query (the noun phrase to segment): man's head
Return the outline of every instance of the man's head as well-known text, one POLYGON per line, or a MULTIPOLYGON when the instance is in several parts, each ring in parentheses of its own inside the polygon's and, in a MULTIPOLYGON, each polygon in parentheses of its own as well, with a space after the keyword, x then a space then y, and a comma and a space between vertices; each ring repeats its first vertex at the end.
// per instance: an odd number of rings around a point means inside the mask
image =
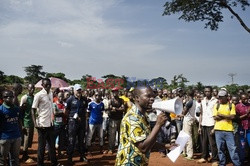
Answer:
POLYGON ((163 90, 162 89, 158 89, 157 91, 157 95, 161 98, 163 97, 163 90))
POLYGON ((221 104, 226 104, 228 101, 228 95, 227 91, 223 90, 220 90, 218 93, 219 100, 221 104))
POLYGON ((199 91, 196 95, 196 99, 198 103, 199 102, 200 103, 203 98, 203 94, 200 92, 199 91))
POLYGON ((42 86, 49 94, 49 92, 51 88, 51 80, 49 78, 46 78, 42 79, 42 86))
POLYGON ((195 93, 196 92, 192 89, 191 89, 187 91, 187 95, 192 98, 194 97, 195 93))
POLYGON ((5 104, 9 106, 13 105, 14 99, 13 101, 14 96, 13 92, 9 90, 4 90, 2 93, 3 100, 5 104))
POLYGON ((59 92, 57 95, 58 99, 58 102, 63 103, 64 99, 64 93, 63 92, 59 92))
POLYGON ((231 99, 233 104, 237 105, 239 102, 239 96, 237 95, 233 95, 231 99))
POLYGON ((70 96, 70 92, 69 91, 65 91, 64 94, 64 100, 66 101, 70 96))
POLYGON ((29 95, 33 95, 34 91, 35 91, 35 87, 34 84, 28 84, 27 89, 28 89, 28 93, 29 95))
POLYGON ((127 95, 127 96, 130 100, 132 103, 134 100, 134 96, 133 92, 129 91, 127 95))
POLYGON ((162 93, 163 98, 168 98, 168 90, 167 89, 163 89, 163 95, 162 93))
POLYGON ((115 88, 112 89, 112 93, 114 98, 120 97, 119 96, 119 89, 115 87, 115 88))
POLYGON ((103 92, 99 91, 95 93, 95 98, 96 102, 99 102, 97 103, 101 102, 102 98, 102 93, 103 92))
POLYGON ((206 86, 204 90, 204 93, 207 98, 211 98, 212 96, 212 87, 210 86, 206 86))
POLYGON ((176 89, 177 94, 176 92, 176 95, 180 97, 180 98, 184 96, 184 92, 183 88, 179 87, 176 89))
POLYGON ((216 88, 215 87, 212 91, 212 95, 215 97, 217 97, 218 93, 218 89, 216 88))
POLYGON ((152 89, 148 86, 138 86, 140 87, 136 87, 134 91, 135 101, 136 104, 142 112, 145 112, 152 109, 152 105, 154 101, 155 95, 155 94, 152 89))
POLYGON ((13 89, 15 96, 17 96, 21 94, 23 89, 21 84, 19 83, 14 83, 13 85, 13 89))
POLYGON ((75 97, 79 98, 80 99, 82 95, 82 88, 80 84, 75 84, 74 87, 74 93, 75 97))
POLYGON ((242 94, 241 92, 240 98, 242 103, 246 105, 248 104, 248 100, 249 98, 248 94, 243 92, 242 94))

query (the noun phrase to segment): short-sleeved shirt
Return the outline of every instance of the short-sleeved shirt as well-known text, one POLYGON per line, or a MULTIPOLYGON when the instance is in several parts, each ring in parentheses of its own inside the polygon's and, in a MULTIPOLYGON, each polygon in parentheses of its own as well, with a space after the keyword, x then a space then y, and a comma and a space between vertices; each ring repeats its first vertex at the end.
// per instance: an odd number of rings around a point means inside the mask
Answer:
POLYGON ((21 106, 25 103, 26 105, 23 115, 23 126, 27 128, 28 127, 34 127, 33 120, 32 121, 32 116, 31 112, 33 100, 34 100, 34 96, 30 96, 26 94, 27 95, 22 96, 20 103, 20 107, 21 106))
POLYGON ((19 125, 20 112, 19 107, 15 106, 11 107, 6 105, 3 103, 0 107, 0 139, 2 140, 15 139, 20 137, 21 135, 19 125))
POLYGON ((149 119, 141 113, 135 105, 133 105, 133 107, 127 112, 122 120, 121 124, 120 137, 120 144, 118 148, 115 165, 119 166, 122 165, 132 165, 141 166, 148 165, 149 158, 150 154, 150 151, 143 153, 140 151, 136 145, 136 143, 140 142, 145 140, 150 133, 151 132, 150 128, 149 119))
POLYGON ((35 93, 34 100, 32 105, 32 109, 33 108, 37 109, 37 115, 36 122, 39 128, 40 127, 51 127, 53 124, 53 95, 51 91, 49 94, 48 94, 46 90, 43 87, 43 89, 36 94, 35 93))
POLYGON ((188 110, 187 114, 184 116, 184 119, 188 121, 195 121, 195 112, 196 104, 196 100, 191 100, 187 102, 186 107, 188 110))
MULTIPOLYGON (((229 115, 236 115, 235 106, 233 103, 232 106, 231 111, 230 108, 229 103, 226 104, 220 104, 218 110, 217 109, 217 104, 214 106, 213 111, 213 116, 217 116, 218 114, 229 115)), ((216 120, 214 128, 215 130, 228 131, 234 131, 233 124, 232 125, 232 120, 228 120, 224 119, 225 120, 216 120)))
POLYGON ((102 124, 103 120, 103 116, 102 114, 104 110, 104 104, 103 102, 97 103, 94 101, 93 101, 89 103, 88 110, 90 111, 89 124, 102 124))
MULTIPOLYGON (((236 105, 236 110, 237 114, 239 114, 241 116, 247 114, 247 111, 250 106, 250 104, 246 105, 242 103, 240 103, 236 105)), ((241 120, 241 125, 245 130, 250 129, 250 116, 247 117, 241 120)))

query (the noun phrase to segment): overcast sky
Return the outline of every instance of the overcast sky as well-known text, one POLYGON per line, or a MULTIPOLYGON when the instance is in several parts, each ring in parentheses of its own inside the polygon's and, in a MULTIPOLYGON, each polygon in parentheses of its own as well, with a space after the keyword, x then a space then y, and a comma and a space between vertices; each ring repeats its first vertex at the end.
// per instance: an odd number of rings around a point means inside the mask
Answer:
MULTIPOLYGON (((43 71, 53 73, 60 72, 65 73, 68 79, 80 79, 82 75, 89 74, 97 78, 107 74, 124 75, 131 77, 150 79, 160 76, 166 78, 169 84, 174 75, 182 74, 191 82, 188 84, 195 84, 199 81, 206 85, 224 85, 232 83, 228 73, 237 73, 234 79, 239 85, 250 84, 250 34, 246 32, 235 18, 231 20, 229 11, 224 10, 224 21, 219 27, 219 31, 213 31, 204 28, 204 22, 188 23, 178 19, 178 15, 168 16, 162 16, 165 0, 52 0, 0 0, 0 57, 1 61, 0 70, 7 75, 17 75, 21 77, 27 76, 23 68, 30 65, 43 65, 43 71)), ((250 28, 250 8, 243 12, 236 10, 250 28)))

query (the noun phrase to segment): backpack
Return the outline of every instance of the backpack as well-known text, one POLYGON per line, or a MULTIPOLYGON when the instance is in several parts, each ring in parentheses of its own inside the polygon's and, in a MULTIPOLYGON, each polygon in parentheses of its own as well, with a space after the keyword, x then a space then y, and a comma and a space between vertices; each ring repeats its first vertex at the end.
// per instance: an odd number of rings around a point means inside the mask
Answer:
MULTIPOLYGON (((220 105, 220 103, 217 103, 216 109, 218 112, 220 105)), ((232 107, 232 103, 229 103, 229 109, 231 112, 232 107)))

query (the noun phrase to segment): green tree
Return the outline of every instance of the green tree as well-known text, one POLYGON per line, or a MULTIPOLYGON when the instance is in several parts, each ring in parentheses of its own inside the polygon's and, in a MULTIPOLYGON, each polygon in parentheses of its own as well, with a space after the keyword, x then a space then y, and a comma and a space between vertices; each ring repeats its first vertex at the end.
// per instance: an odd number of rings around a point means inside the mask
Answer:
POLYGON ((198 91, 202 92, 204 90, 204 86, 201 82, 197 82, 196 86, 195 84, 195 89, 196 87, 198 91))
POLYGON ((163 15, 169 15, 179 13, 181 13, 179 19, 182 19, 188 22, 193 21, 193 22, 198 21, 206 21, 205 26, 205 28, 209 27, 212 30, 217 30, 220 22, 223 22, 223 18, 222 10, 225 9, 229 10, 233 16, 231 17, 235 16, 245 30, 250 33, 250 29, 249 28, 235 11, 239 5, 243 11, 250 5, 247 0, 171 0, 171 2, 166 2, 164 6, 165 9, 163 15))
POLYGON ((27 76, 25 77, 25 81, 26 80, 30 83, 34 83, 34 84, 36 83, 45 76, 46 73, 42 71, 43 67, 44 66, 36 65, 32 65, 30 66, 24 67, 24 71, 26 72, 27 76))
POLYGON ((111 74, 106 75, 102 76, 102 78, 105 78, 105 85, 104 83, 105 88, 109 89, 113 89, 111 88, 116 87, 122 89, 126 87, 127 83, 127 77, 123 75, 122 77, 111 74))
POLYGON ((183 74, 179 74, 181 75, 175 75, 171 81, 170 88, 173 89, 177 89, 175 88, 180 87, 185 88, 187 82, 190 82, 187 80, 188 79, 184 77, 183 74))
POLYGON ((168 84, 166 79, 162 77, 158 77, 158 78, 151 79, 149 82, 151 86, 152 85, 158 89, 168 88, 167 87, 168 84))
POLYGON ((234 95, 236 95, 238 91, 239 86, 236 84, 229 84, 231 85, 227 85, 224 87, 228 90, 229 94, 234 95))
POLYGON ((86 74, 87 75, 83 75, 81 79, 81 83, 79 84, 82 84, 85 89, 87 86, 87 84, 89 80, 88 79, 92 78, 92 75, 86 74))
POLYGON ((4 84, 5 82, 6 75, 5 75, 3 71, 0 70, 0 84, 4 84))
POLYGON ((23 84, 24 82, 23 78, 13 75, 8 75, 10 76, 6 76, 5 79, 6 83, 11 84, 15 83, 19 83, 23 84))
POLYGON ((66 78, 64 73, 58 72, 60 73, 46 73, 46 77, 49 78, 50 77, 54 77, 59 78, 67 82, 70 82, 70 80, 66 78))

